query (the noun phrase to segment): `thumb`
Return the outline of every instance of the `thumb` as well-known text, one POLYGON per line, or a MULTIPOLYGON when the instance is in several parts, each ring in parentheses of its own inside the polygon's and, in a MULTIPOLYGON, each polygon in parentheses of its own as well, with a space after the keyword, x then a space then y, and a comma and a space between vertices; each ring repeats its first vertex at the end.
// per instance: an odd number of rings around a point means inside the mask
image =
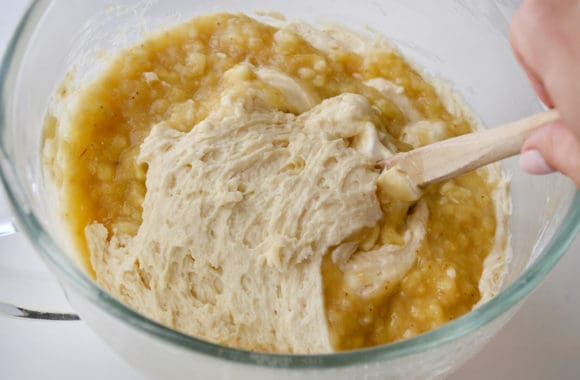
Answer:
POLYGON ((555 122, 548 124, 535 132, 528 138, 524 144, 520 158, 520 165, 523 170, 531 174, 547 174, 555 170, 559 171, 572 179, 578 188, 580 188, 580 144, 573 133, 560 122, 555 122))

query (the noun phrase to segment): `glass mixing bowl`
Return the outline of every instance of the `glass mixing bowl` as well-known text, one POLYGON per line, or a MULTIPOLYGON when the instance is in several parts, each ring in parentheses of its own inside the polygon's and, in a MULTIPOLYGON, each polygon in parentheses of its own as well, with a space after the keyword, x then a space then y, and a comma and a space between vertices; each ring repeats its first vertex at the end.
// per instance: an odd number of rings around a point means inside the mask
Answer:
POLYGON ((41 256, 60 281, 71 304, 82 318, 100 337, 133 366, 154 379, 343 379, 440 378, 453 371, 478 352, 510 318, 524 299, 542 280, 563 254, 575 236, 580 223, 580 199, 573 184, 561 176, 531 177, 520 172, 514 159, 506 161, 505 166, 512 176, 513 215, 511 222, 513 256, 502 292, 487 304, 440 328, 409 340, 369 349, 326 355, 282 355, 255 353, 223 347, 181 334, 132 311, 98 288, 76 263, 54 218, 55 204, 48 199, 39 156, 43 119, 52 96, 67 72, 74 68, 77 84, 90 79, 103 69, 106 60, 96 58, 104 50, 112 53, 137 42, 147 33, 203 13, 231 11, 253 14, 257 11, 279 11, 291 19, 301 19, 312 23, 327 22, 339 23, 358 30, 368 27, 383 34, 396 43, 405 54, 431 74, 449 80, 487 126, 492 126, 517 119, 541 110, 542 106, 513 58, 507 37, 510 16, 517 1, 422 1, 278 0, 267 1, 209 0, 122 1, 94 0, 89 1, 41 0, 33 3, 22 21, 6 54, 1 73, 0 141, 2 178, 21 229, 29 236, 41 256))

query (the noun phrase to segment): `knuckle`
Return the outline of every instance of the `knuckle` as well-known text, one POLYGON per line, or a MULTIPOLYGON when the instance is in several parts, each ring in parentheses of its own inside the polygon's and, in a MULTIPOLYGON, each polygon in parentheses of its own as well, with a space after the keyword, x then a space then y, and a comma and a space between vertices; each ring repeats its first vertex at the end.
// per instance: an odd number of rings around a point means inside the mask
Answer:
POLYGON ((532 39, 540 33, 544 33, 552 27, 553 5, 550 1, 542 0, 525 0, 515 14, 512 21, 512 32, 518 37, 528 39, 532 39))
POLYGON ((558 1, 536 0, 524 0, 514 15, 510 31, 510 40, 517 58, 528 72, 542 79, 548 71, 553 70, 554 62, 556 60, 569 50, 569 45, 574 45, 562 30, 562 23, 561 16, 567 13, 567 0, 558 1), (546 54, 547 51, 553 52, 557 50, 558 54, 546 54))
POLYGON ((542 24, 549 19, 551 15, 554 8, 554 4, 552 1, 540 0, 524 0, 523 6, 528 18, 537 25, 542 24))

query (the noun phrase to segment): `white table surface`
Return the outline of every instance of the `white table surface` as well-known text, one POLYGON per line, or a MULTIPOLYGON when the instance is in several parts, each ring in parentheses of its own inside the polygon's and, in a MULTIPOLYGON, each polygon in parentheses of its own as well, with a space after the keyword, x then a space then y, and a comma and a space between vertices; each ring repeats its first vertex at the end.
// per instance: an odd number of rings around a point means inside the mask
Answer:
MULTIPOLYGON (((452 380, 467 379, 529 379, 580 379, 580 296, 577 291, 578 281, 580 274, 580 240, 578 239, 568 253, 560 262, 540 288, 536 290, 519 312, 500 334, 486 347, 484 351, 452 376, 452 380)), ((34 380, 39 379, 74 379, 143 380, 144 378, 114 355, 82 322, 51 322, 19 320, 0 317, 0 379, 34 380)), ((0 240, 0 268, 31 269, 37 272, 47 272, 43 265, 33 252, 22 233, 0 240)), ((0 54, 3 50, 23 10, 25 2, 18 0, 2 0, 0 7, 0 54)), ((0 196, 0 211, 6 203, 3 192, 0 196)))

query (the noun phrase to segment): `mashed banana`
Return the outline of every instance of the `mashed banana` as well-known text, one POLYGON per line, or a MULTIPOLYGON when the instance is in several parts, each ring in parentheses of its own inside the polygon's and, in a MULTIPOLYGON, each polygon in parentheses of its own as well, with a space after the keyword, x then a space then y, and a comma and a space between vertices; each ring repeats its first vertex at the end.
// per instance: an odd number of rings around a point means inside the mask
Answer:
POLYGON ((56 113, 48 119, 45 144, 47 168, 61 191, 66 218, 88 270, 102 287, 139 312, 179 331, 225 345, 268 352, 317 353, 365 347, 411 337, 458 317, 498 293, 505 272, 508 253, 506 227, 509 208, 506 185, 498 165, 420 190, 409 187, 402 176, 393 171, 380 173, 375 164, 393 154, 474 130, 478 124, 452 94, 428 82, 383 39, 372 40, 338 28, 317 29, 305 24, 265 25, 243 15, 220 14, 201 17, 151 38, 121 54, 103 76, 74 96, 77 105, 67 118, 56 113))

